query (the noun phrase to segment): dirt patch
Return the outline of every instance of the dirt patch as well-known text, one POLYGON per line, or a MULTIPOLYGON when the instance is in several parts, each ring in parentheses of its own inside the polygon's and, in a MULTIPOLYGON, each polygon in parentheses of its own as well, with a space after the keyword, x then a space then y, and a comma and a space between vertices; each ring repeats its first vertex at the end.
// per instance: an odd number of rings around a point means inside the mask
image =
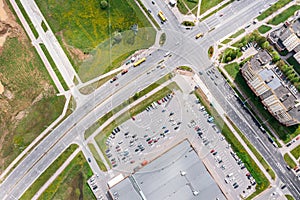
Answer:
POLYGON ((18 37, 20 41, 24 39, 27 36, 25 36, 23 31, 21 31, 21 27, 16 22, 15 18, 9 9, 8 6, 4 0, 0 0, 0 54, 2 50, 2 48, 8 36, 9 37, 18 37))
POLYGON ((0 0, 0 18, 3 22, 4 21, 8 18, 6 11, 4 9, 4 5, 3 1, 5 0, 0 0))
POLYGON ((4 86, 2 84, 0 80, 0 95, 3 94, 4 90, 4 86))
POLYGON ((74 47, 68 44, 67 43, 64 38, 63 36, 63 32, 61 32, 63 31, 59 32, 56 34, 60 36, 62 40, 63 46, 65 46, 67 51, 69 52, 69 54, 73 60, 81 62, 85 60, 90 57, 90 55, 83 52, 81 50, 74 47))

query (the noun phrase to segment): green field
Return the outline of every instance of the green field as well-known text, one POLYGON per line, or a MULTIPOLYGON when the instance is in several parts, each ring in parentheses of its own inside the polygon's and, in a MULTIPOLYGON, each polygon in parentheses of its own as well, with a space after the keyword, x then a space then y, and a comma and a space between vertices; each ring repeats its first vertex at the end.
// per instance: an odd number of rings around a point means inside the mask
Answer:
POLYGON ((224 0, 202 0, 201 2, 200 13, 202 14, 206 12, 206 11, 222 2, 224 0))
POLYGON ((269 21, 268 22, 269 24, 276 25, 280 24, 280 23, 285 21, 290 17, 293 15, 294 15, 294 13, 300 9, 300 5, 294 5, 290 7, 279 14, 277 15, 269 21))
POLYGON ((263 34, 267 32, 272 29, 270 26, 263 25, 258 28, 259 33, 263 34))
POLYGON ((65 101, 65 97, 56 97, 56 90, 50 77, 45 67, 40 59, 31 43, 26 36, 22 28, 19 32, 24 34, 22 41, 17 38, 8 38, 3 47, 3 51, 0 55, 0 80, 4 86, 7 95, 1 95, 0 102, 0 128, 1 126, 0 137, 3 139, 0 148, 0 162, 1 164, 0 173, 45 129, 45 127, 49 126, 62 112, 65 101), (36 98, 40 96, 40 101, 36 98), (36 100, 34 104, 31 103, 36 100))
POLYGON ((293 168, 297 165, 296 164, 293 160, 289 155, 290 154, 285 153, 287 154, 284 154, 284 160, 286 161, 287 165, 291 167, 292 168, 293 168))
POLYGON ((226 39, 220 43, 225 44, 226 44, 232 41, 232 39, 226 39))
POLYGON ((285 198, 286 196, 287 200, 295 200, 293 197, 293 196, 286 194, 285 193, 285 198))
POLYGON ((299 145, 291 151, 292 154, 297 160, 300 156, 300 145, 299 145))
POLYGON ((224 66, 224 68, 230 76, 231 76, 234 80, 239 72, 240 66, 239 67, 238 63, 235 62, 224 66))
POLYGON ((88 178, 90 178, 93 174, 82 152, 80 152, 70 163, 56 179, 52 183, 41 195, 38 199, 40 200, 59 199, 95 199, 93 194, 87 183, 88 178))
POLYGON ((198 6, 198 1, 200 0, 183 0, 189 9, 191 10, 197 6, 198 6))
POLYGON ((262 14, 257 17, 258 20, 260 21, 266 18, 270 15, 272 14, 282 7, 291 2, 291 0, 280 0, 277 2, 269 8, 262 13, 262 14))
MULTIPOLYGON (((201 18, 201 22, 202 21, 211 16, 217 12, 221 10, 227 6, 235 0, 231 0, 229 1, 218 8, 214 10, 208 14, 201 18)), ((194 13, 196 16, 197 12, 197 9, 194 9, 193 11, 193 15, 194 13)))
POLYGON ((32 198, 38 191, 49 179, 68 158, 78 147, 78 145, 74 144, 72 144, 45 170, 38 178, 26 191, 21 197, 20 200, 32 199, 32 198))
POLYGON ((155 39, 155 30, 136 4, 134 0, 114 1, 109 1, 109 7, 104 10, 100 8, 100 4, 98 0, 92 0, 88 1, 82 0, 75 1, 71 0, 63 0, 51 1, 37 0, 36 2, 39 6, 52 29, 59 39, 71 54, 71 56, 75 62, 77 71, 83 81, 87 81, 116 67, 125 59, 136 50, 146 48, 152 45, 155 39), (71 51, 72 47, 89 56, 85 61, 79 60, 78 55, 71 51), (135 24, 138 24, 137 34, 135 34, 131 27, 135 24))

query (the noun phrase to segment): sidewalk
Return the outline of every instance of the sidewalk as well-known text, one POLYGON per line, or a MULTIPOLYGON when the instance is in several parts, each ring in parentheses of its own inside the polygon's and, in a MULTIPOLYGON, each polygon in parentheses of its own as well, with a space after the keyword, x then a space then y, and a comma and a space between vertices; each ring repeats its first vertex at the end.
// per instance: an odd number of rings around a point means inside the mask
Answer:
POLYGON ((80 148, 77 148, 68 158, 59 168, 50 178, 38 191, 33 197, 32 200, 37 200, 40 196, 51 184, 62 172, 70 163, 80 151, 80 148))

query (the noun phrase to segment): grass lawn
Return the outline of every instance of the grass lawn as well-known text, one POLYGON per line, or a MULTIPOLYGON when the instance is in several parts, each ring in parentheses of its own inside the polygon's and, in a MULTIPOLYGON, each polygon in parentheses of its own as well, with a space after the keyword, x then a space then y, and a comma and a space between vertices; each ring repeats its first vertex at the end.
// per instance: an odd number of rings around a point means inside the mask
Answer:
POLYGON ((222 2, 224 0, 203 0, 201 1, 200 14, 202 14, 206 12, 206 11, 222 2))
POLYGON ((259 33, 263 34, 267 32, 272 29, 270 26, 263 25, 258 28, 259 33))
POLYGON ((266 18, 270 15, 272 14, 282 7, 291 2, 291 0, 278 0, 280 1, 276 1, 278 2, 276 3, 263 12, 263 13, 256 18, 260 21, 261 21, 266 18))
POLYGON ((160 99, 168 94, 172 92, 172 90, 176 90, 180 89, 176 83, 172 82, 167 86, 158 91, 154 94, 150 96, 143 101, 131 108, 130 109, 129 111, 122 114, 115 120, 103 129, 95 138, 95 140, 102 152, 104 152, 106 148, 107 148, 105 143, 108 137, 111 133, 114 128, 119 125, 130 119, 131 117, 136 115, 140 113, 145 110, 147 106, 148 106, 153 102, 160 99))
POLYGON ((299 145, 291 151, 292 154, 297 160, 300 156, 300 145, 299 145))
POLYGON ((288 153, 284 154, 284 159, 288 165, 289 166, 292 168, 293 168, 297 165, 296 164, 288 154, 286 154, 288 153))
POLYGON ((176 5, 179 11, 183 14, 187 14, 188 13, 188 9, 183 2, 185 0, 177 0, 177 4, 176 5))
POLYGON ((38 191, 49 179, 58 169, 67 159, 78 147, 78 145, 74 144, 72 144, 45 170, 38 178, 26 191, 20 198, 21 200, 32 199, 32 198, 38 191))
POLYGON ((269 21, 268 22, 269 24, 276 25, 280 24, 280 23, 285 21, 290 17, 293 15, 294 15, 294 13, 300 9, 300 5, 293 5, 276 16, 269 21))
POLYGON ((183 0, 189 9, 191 10, 197 6, 198 6, 198 4, 199 0, 183 0))
POLYGON ((56 179, 52 183, 41 195, 38 199, 48 200, 49 199, 95 199, 93 194, 86 181, 93 175, 93 173, 88 164, 82 152, 80 152, 70 163, 56 179))
POLYGON ((231 148, 236 152, 240 159, 244 162, 247 169, 250 172, 257 183, 255 192, 246 199, 252 199, 257 195, 266 189, 267 189, 270 184, 268 180, 254 161, 249 155, 245 149, 237 139, 226 124, 224 122, 221 117, 210 103, 205 97, 205 96, 200 89, 195 90, 195 94, 201 102, 206 108, 207 112, 211 114, 210 115, 214 117, 216 125, 219 127, 223 134, 229 144, 231 144, 231 148))
POLYGON ((224 66, 224 68, 230 76, 231 76, 234 80, 239 72, 240 66, 239 67, 238 63, 235 62, 224 66))
POLYGON ((0 137, 3 138, 0 148, 0 164, 1 162, 0 174, 34 139, 61 114, 65 101, 65 97, 56 97, 56 90, 52 81, 45 67, 36 52, 34 48, 22 29, 20 29, 20 34, 23 34, 23 38, 19 40, 19 38, 7 38, 0 56, 0 79, 6 91, 7 95, 1 95, 0 102, 1 107, 0 118, 0 137), (39 101, 37 98, 38 96, 42 98, 39 101), (32 104, 35 99, 36 103, 32 104))
POLYGON ((92 143, 88 143, 88 146, 94 157, 99 167, 102 171, 107 171, 107 169, 103 162, 102 161, 98 153, 97 152, 96 148, 95 147, 92 143))
POLYGON ((72 46, 83 53, 89 54, 89 58, 85 59, 84 63, 79 59, 77 54, 71 53, 71 57, 79 67, 78 71, 80 76, 83 81, 89 80, 114 68, 127 57, 135 51, 139 49, 147 48, 152 45, 155 39, 155 31, 148 20, 145 17, 142 12, 136 4, 134 0, 114 1, 109 1, 109 6, 106 10, 100 9, 100 4, 98 0, 92 0, 88 1, 82 0, 75 1, 71 0, 61 0, 55 1, 45 0, 37 0, 36 2, 42 11, 52 29, 59 39, 67 49, 69 53, 72 46), (132 30, 134 24, 138 24, 138 31, 136 36, 132 30))

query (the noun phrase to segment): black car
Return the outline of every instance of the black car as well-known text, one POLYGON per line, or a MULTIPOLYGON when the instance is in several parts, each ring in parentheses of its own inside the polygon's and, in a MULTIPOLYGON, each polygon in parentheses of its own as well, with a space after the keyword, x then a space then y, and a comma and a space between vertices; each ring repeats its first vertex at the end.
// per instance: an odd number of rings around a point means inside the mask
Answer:
POLYGON ((88 158, 88 162, 91 162, 91 160, 92 159, 88 158))

